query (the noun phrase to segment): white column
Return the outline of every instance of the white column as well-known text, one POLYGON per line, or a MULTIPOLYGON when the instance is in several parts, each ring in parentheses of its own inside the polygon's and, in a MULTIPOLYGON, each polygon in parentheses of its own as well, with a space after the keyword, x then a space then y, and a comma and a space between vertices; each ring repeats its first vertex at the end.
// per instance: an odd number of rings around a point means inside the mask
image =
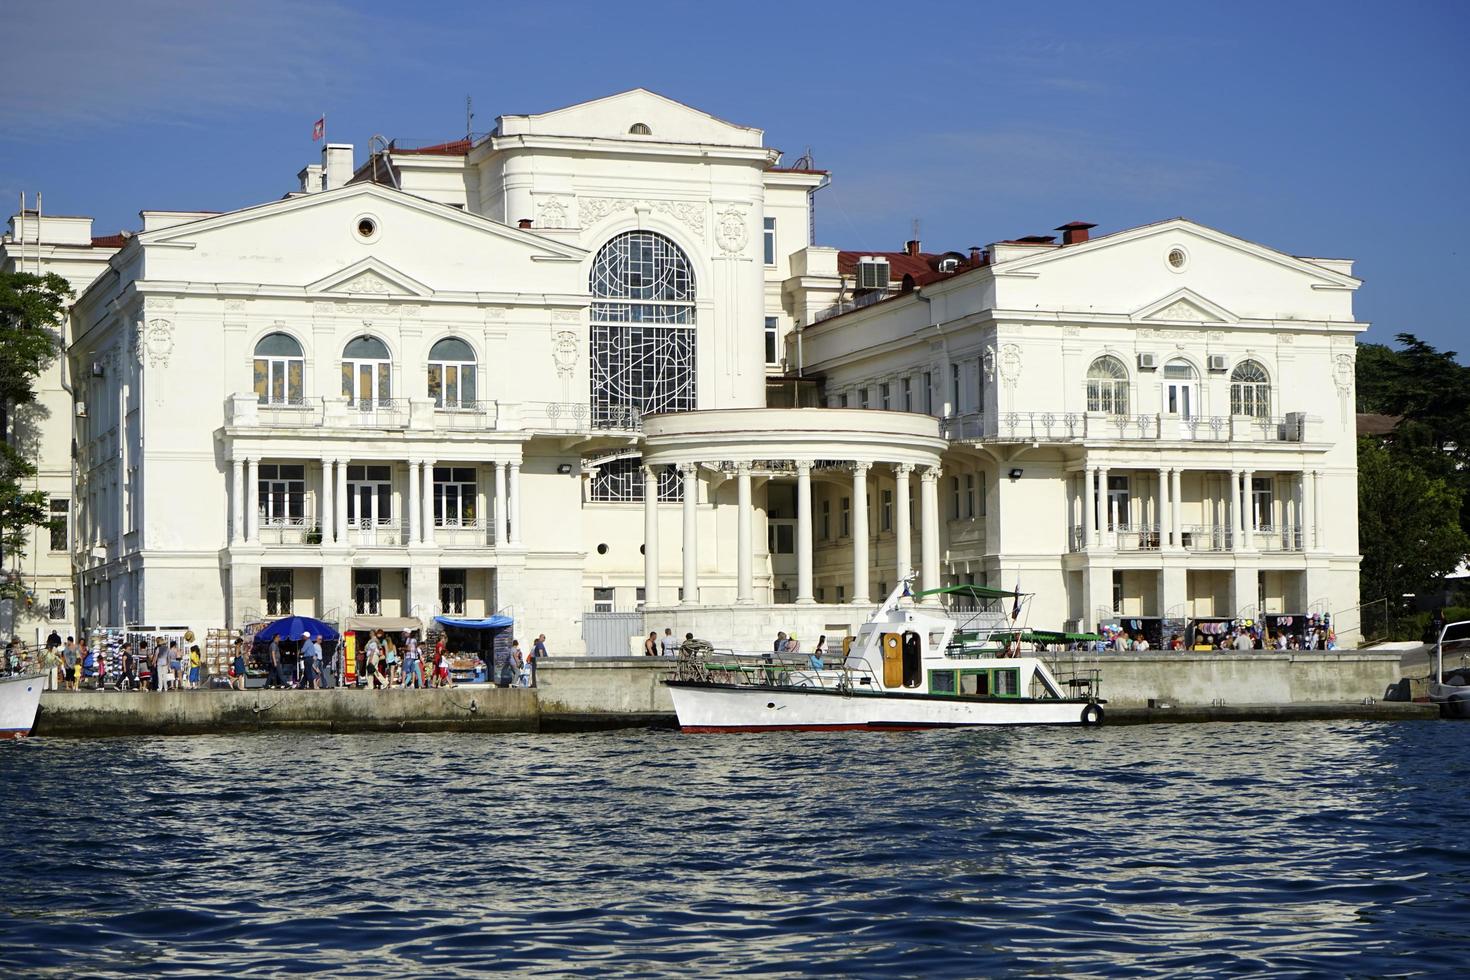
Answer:
POLYGON ((698 532, 697 515, 698 467, 694 464, 681 464, 683 500, 682 505, 683 527, 682 555, 683 605, 698 605, 698 532))
POLYGON ((507 529, 507 512, 506 463, 498 462, 494 464, 495 503, 494 508, 494 544, 498 547, 508 544, 507 529))
POLYGON ((521 535, 520 506, 521 499, 520 468, 520 462, 509 462, 508 492, 509 496, 509 520, 508 541, 513 547, 522 544, 521 535))
POLYGON ((1316 549, 1322 547, 1322 535, 1320 530, 1321 510, 1321 493, 1322 475, 1320 470, 1314 470, 1310 472, 1311 482, 1309 505, 1310 509, 1308 517, 1309 531, 1309 542, 1304 542, 1304 546, 1316 549))
POLYGON ((259 458, 250 456, 247 461, 246 484, 246 540, 248 544, 259 544, 259 499, 258 470, 259 458))
POLYGON ((335 511, 337 531, 336 537, 338 542, 345 544, 348 540, 348 509, 347 502, 349 489, 347 478, 347 461, 343 459, 334 460, 335 472, 334 488, 337 504, 335 511))
POLYGON ((1171 488, 1171 498, 1170 502, 1171 514, 1171 522, 1174 533, 1174 543, 1176 547, 1183 547, 1183 538, 1181 524, 1182 470, 1174 467, 1170 470, 1171 488))
POLYGON ((894 466, 895 484, 895 518, 893 523, 896 551, 897 581, 901 581, 914 571, 912 564, 909 501, 909 480, 913 467, 909 464, 899 464, 894 466))
POLYGON ((421 464, 423 472, 420 489, 421 497, 421 517, 423 541, 424 545, 432 545, 436 542, 434 537, 433 486, 433 474, 434 460, 423 460, 421 464))
POLYGON ((335 499, 332 475, 332 462, 328 459, 323 459, 321 463, 322 472, 319 502, 319 521, 322 532, 322 545, 331 545, 335 539, 334 507, 335 499))
POLYGON ((1169 473, 1166 468, 1160 467, 1157 476, 1158 484, 1156 514, 1158 528, 1160 549, 1172 546, 1172 537, 1171 514, 1169 506, 1169 473))
POLYGON ((754 602, 752 575, 753 560, 752 543, 752 491, 750 466, 749 462, 739 462, 737 466, 738 511, 737 516, 737 603, 750 604, 754 602))
POLYGON ((799 460, 796 464, 797 472, 797 526, 796 530, 797 574, 797 603, 808 604, 814 602, 813 593, 811 487, 811 463, 799 460))
POLYGON ((1116 543, 1115 533, 1111 530, 1116 527, 1116 521, 1112 511, 1111 496, 1109 492, 1109 469, 1105 465, 1099 467, 1098 489, 1099 499, 1099 543, 1103 548, 1112 549, 1116 543))
POLYGON ((244 460, 238 456, 231 459, 231 517, 230 540, 232 544, 241 544, 244 540, 244 513, 245 509, 244 490, 244 460))
POLYGON ((867 491, 867 481, 870 464, 860 461, 854 465, 852 496, 852 539, 854 586, 851 601, 856 604, 870 603, 869 585, 870 575, 868 545, 869 541, 867 491))
POLYGON ((643 470, 644 494, 644 516, 645 520, 644 543, 645 608, 660 605, 659 582, 658 490, 658 475, 652 467, 644 466, 643 470))
POLYGON ((1089 465, 1084 471, 1084 488, 1083 499, 1085 514, 1085 535, 1084 545, 1088 550, 1098 544, 1098 507, 1096 487, 1097 479, 1097 468, 1089 465))
POLYGON ((410 459, 408 463, 408 494, 404 509, 404 518, 403 523, 406 536, 405 540, 409 545, 420 544, 423 540, 422 501, 420 494, 420 460, 410 459))
POLYGON ((921 553, 922 571, 921 582, 924 591, 940 588, 940 552, 938 506, 938 482, 940 471, 938 467, 924 467, 921 476, 920 504, 921 516, 921 553))
POLYGON ((1232 539, 1231 544, 1232 551, 1242 547, 1243 542, 1240 476, 1240 470, 1232 470, 1230 475, 1231 487, 1231 514, 1230 523, 1232 539))
POLYGON ((1253 538, 1253 532, 1256 520, 1256 516, 1254 512, 1253 471, 1244 471, 1242 492, 1244 504, 1242 511, 1243 537, 1243 547, 1251 551, 1254 547, 1253 538))

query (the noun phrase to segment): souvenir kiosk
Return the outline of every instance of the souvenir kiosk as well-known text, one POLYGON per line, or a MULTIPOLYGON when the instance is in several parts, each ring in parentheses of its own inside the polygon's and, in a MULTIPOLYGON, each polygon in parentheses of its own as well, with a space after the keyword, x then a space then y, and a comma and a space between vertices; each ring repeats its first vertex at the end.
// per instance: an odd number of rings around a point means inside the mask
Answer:
POLYGON ((434 621, 444 628, 446 644, 450 655, 451 680, 455 684, 494 682, 499 686, 509 686, 514 674, 511 650, 513 634, 513 621, 510 617, 494 616, 483 619, 470 619, 436 616, 434 621))

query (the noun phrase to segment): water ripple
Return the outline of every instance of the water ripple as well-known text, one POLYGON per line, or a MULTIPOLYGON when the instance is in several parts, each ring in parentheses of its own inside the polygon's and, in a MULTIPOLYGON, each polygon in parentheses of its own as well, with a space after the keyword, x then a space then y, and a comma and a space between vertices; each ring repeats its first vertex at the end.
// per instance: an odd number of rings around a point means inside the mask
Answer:
POLYGON ((492 971, 561 976, 859 975, 878 976, 1263 974, 1305 976, 1459 974, 1470 960, 1470 853, 1464 846, 1470 725, 1327 723, 885 734, 701 737, 658 731, 545 736, 300 735, 0 743, 0 975, 274 976, 323 971, 345 976, 466 976, 492 971))

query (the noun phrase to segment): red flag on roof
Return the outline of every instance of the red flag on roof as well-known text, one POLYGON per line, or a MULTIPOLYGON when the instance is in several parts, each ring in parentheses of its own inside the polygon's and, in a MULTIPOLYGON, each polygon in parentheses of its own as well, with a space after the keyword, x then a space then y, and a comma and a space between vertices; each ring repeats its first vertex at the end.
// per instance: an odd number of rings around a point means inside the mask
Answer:
POLYGON ((325 117, 323 114, 314 124, 312 134, 313 141, 322 140, 325 134, 325 117))

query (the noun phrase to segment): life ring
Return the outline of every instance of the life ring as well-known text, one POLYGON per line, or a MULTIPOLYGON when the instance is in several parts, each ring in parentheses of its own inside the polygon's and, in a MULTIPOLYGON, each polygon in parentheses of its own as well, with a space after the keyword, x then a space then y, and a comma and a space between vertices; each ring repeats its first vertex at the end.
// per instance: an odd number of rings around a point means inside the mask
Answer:
POLYGON ((1101 726, 1104 713, 1101 706, 1095 703, 1090 703, 1083 707, 1081 715, 1081 725, 1089 727, 1101 726))

